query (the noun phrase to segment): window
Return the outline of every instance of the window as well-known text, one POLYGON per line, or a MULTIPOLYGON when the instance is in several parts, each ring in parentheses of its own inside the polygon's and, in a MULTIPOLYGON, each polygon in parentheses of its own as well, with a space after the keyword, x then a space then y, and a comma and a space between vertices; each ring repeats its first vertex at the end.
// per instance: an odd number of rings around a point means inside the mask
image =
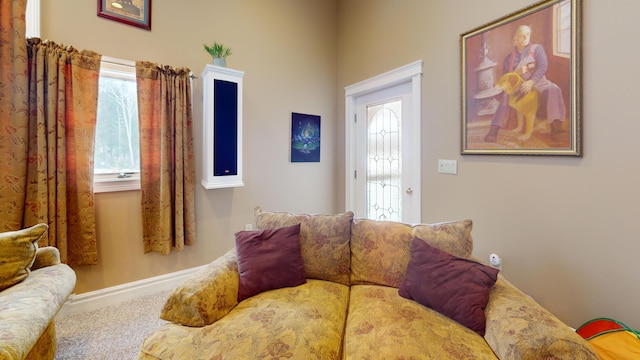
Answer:
POLYGON ((372 219, 402 221, 402 157, 401 136, 402 102, 398 99, 380 104, 366 107, 367 119, 367 144, 366 155, 368 163, 366 178, 367 188, 366 192, 367 200, 367 217, 372 219))
POLYGON ((26 6, 25 16, 26 30, 26 38, 40 37, 40 0, 28 0, 26 6))
MULTIPOLYGON (((135 62, 102 56, 99 85, 98 108, 95 141, 94 170, 94 192, 101 192, 135 190, 140 190, 139 175, 140 171, 139 148, 139 141, 135 68, 135 62)), ((40 37, 40 0, 28 0, 25 14, 26 30, 26 38, 40 37)))
POLYGON ((554 55, 569 58, 571 53, 571 2, 567 0, 554 6, 554 55))
POLYGON ((134 62, 117 59, 103 56, 101 64, 99 87, 94 162, 94 192, 136 190, 140 188, 139 178, 140 168, 138 114, 135 68, 134 62))

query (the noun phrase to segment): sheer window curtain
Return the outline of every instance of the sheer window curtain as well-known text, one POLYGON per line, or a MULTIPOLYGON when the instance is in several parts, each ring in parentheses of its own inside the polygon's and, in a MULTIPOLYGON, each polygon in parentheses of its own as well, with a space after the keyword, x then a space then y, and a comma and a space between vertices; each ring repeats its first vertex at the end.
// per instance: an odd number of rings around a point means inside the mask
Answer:
POLYGON ((157 252, 161 254, 169 254, 174 246, 179 251, 183 250, 185 245, 195 244, 195 176, 192 120, 191 89, 189 69, 160 66, 150 62, 136 61, 136 69, 138 96, 140 142, 141 192, 144 252, 157 252))
POLYGON ((95 214, 93 196, 93 146, 96 116, 100 55, 90 51, 82 51, 37 39, 25 40, 25 20, 26 0, 0 0, 0 90, 0 151, 4 154, 0 158, 0 168, 3 178, 0 184, 0 199, 3 205, 0 211, 0 226, 2 231, 15 230, 42 222, 49 224, 47 236, 39 241, 40 246, 55 246, 60 249, 62 261, 72 265, 86 265, 98 263, 95 230, 95 214))

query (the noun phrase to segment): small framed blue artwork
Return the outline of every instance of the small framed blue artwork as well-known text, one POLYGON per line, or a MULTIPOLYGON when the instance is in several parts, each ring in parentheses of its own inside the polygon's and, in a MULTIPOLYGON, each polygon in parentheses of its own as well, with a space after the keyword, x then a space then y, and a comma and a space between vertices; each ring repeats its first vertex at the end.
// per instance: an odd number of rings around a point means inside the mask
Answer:
POLYGON ((321 141, 320 128, 320 116, 297 113, 293 112, 291 118, 291 162, 320 162, 320 147, 321 141))

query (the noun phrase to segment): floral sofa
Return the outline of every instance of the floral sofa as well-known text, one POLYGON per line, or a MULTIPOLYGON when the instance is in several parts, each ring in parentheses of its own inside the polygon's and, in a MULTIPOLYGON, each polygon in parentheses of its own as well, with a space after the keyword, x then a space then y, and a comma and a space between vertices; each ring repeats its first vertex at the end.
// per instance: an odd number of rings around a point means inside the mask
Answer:
POLYGON ((57 346, 55 331, 54 318, 75 287, 76 279, 75 273, 69 266, 61 263, 59 250, 54 247, 37 248, 37 242, 47 230, 47 224, 40 224, 26 229, 0 234, 0 360, 27 359, 39 360, 54 359, 57 346))
POLYGON ((257 231, 236 233, 236 248, 217 259, 172 291, 160 316, 169 322, 148 336, 141 347, 138 359, 495 359, 598 359, 597 355, 583 339, 553 315, 509 283, 493 269, 472 259, 471 220, 433 224, 410 225, 396 222, 354 219, 351 212, 334 215, 311 215, 264 211, 258 207, 255 211, 257 231), (276 244, 268 250, 256 250, 269 243, 276 244), (278 235, 295 241, 279 242, 278 235), (432 259, 445 260, 432 265, 432 259), (299 258, 289 255, 298 251, 299 258))

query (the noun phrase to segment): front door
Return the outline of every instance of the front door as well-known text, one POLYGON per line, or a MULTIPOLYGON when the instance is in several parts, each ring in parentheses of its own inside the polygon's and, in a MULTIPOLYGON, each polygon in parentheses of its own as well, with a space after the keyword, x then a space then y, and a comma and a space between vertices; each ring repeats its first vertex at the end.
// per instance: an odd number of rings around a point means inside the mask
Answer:
POLYGON ((353 210, 357 217, 365 217, 370 219, 398 221, 412 223, 420 223, 420 110, 416 107, 415 84, 409 80, 399 84, 379 87, 362 95, 352 97, 351 115, 347 114, 352 122, 347 146, 353 155, 350 169, 346 176, 353 178, 348 181, 351 203, 349 208, 353 210))

